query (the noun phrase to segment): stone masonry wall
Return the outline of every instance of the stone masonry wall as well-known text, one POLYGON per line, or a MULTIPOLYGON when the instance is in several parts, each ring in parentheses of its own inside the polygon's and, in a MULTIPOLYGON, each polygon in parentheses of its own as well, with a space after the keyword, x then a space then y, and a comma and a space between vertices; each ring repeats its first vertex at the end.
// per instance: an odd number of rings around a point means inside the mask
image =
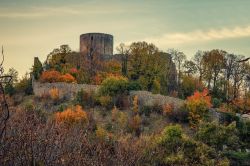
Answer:
POLYGON ((59 98, 73 99, 77 93, 78 92, 82 89, 87 92, 91 92, 92 91, 96 92, 98 90, 98 86, 94 85, 82 84, 64 83, 63 82, 53 83, 42 83, 35 81, 34 81, 32 85, 33 87, 33 91, 35 96, 39 96, 40 97, 49 93, 50 89, 55 88, 57 88, 59 91, 59 98))

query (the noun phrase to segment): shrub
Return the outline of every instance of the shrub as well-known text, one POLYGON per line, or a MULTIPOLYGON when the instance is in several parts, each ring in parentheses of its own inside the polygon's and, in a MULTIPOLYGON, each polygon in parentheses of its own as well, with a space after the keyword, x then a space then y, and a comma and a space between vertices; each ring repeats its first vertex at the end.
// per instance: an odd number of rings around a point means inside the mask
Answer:
POLYGON ((133 100, 133 110, 134 114, 137 114, 139 112, 138 103, 138 96, 135 96, 133 100))
POLYGON ((227 151, 229 152, 225 152, 224 154, 229 160, 230 158, 231 164, 231 165, 240 166, 245 166, 249 165, 250 161, 250 153, 248 152, 241 152, 231 151, 227 151))
POLYGON ((208 94, 208 89, 207 91, 206 89, 202 91, 204 92, 200 92, 196 91, 192 96, 188 97, 186 103, 186 107, 189 112, 189 120, 191 127, 196 127, 199 122, 207 118, 208 113, 208 109, 212 106, 211 102, 211 98, 208 94))
POLYGON ((130 91, 135 90, 133 91, 140 90, 142 89, 140 84, 136 81, 130 81, 128 84, 128 90, 130 91))
POLYGON ((128 117, 127 113, 121 112, 119 112, 119 115, 117 120, 119 125, 121 129, 125 129, 127 127, 128 123, 128 117))
POLYGON ((171 115, 172 114, 174 109, 174 105, 172 104, 165 104, 161 107, 164 107, 162 108, 163 112, 163 115, 171 115))
POLYGON ((235 121, 238 123, 239 121, 239 117, 234 114, 236 113, 230 112, 220 112, 220 116, 219 119, 220 123, 227 124, 229 124, 235 121))
POLYGON ((59 98, 59 90, 57 88, 53 88, 49 90, 49 93, 50 97, 53 101, 57 101, 59 98))
POLYGON ((63 75, 59 72, 54 70, 49 70, 51 71, 44 71, 41 76, 40 79, 40 81, 44 83, 45 82, 53 83, 54 82, 65 82, 69 83, 76 82, 75 78, 71 75, 72 74, 67 73, 63 75))
POLYGON ((78 105, 72 108, 68 108, 62 112, 59 112, 55 113, 55 119, 57 124, 62 124, 62 123, 67 125, 80 124, 78 123, 83 124, 84 124, 88 122, 88 120, 87 113, 83 110, 81 106, 78 105))
POLYGON ((240 121, 237 126, 237 127, 239 131, 239 135, 240 139, 242 142, 244 147, 249 148, 250 146, 250 121, 240 121))
POLYGON ((152 92, 153 94, 157 94, 160 93, 161 86, 158 80, 154 80, 153 83, 152 88, 152 92))
POLYGON ((101 141, 111 141, 112 139, 112 134, 111 134, 105 130, 105 129, 100 126, 97 126, 96 132, 94 133, 96 133, 96 137, 101 141))
POLYGON ((119 113, 118 109, 115 107, 114 107, 111 112, 112 112, 112 121, 116 121, 118 117, 119 113))
POLYGON ((11 96, 15 94, 16 90, 14 86, 12 84, 8 84, 6 85, 5 85, 4 89, 5 93, 11 96))
POLYGON ((215 98, 212 99, 213 107, 215 108, 219 108, 220 107, 222 103, 221 99, 215 98))
POLYGON ((64 82, 71 83, 76 82, 75 78, 70 74, 69 73, 65 73, 67 74, 62 75, 58 78, 57 82, 64 82))
POLYGON ((239 139, 237 135, 237 131, 235 123, 233 123, 227 126, 217 124, 214 122, 212 123, 204 123, 200 125, 196 134, 196 138, 206 144, 216 149, 217 150, 223 150, 223 145, 227 145, 229 149, 230 148, 237 149, 239 141, 239 139))
POLYGON ((174 121, 175 122, 187 123, 189 120, 188 121, 189 114, 187 110, 186 111, 185 107, 181 107, 181 108, 177 110, 173 110, 171 114, 168 116, 170 120, 174 121))
POLYGON ((88 92, 83 90, 82 88, 76 95, 75 102, 77 104, 81 105, 83 107, 88 107, 86 106, 92 107, 96 102, 96 97, 94 92, 92 91, 88 92))
POLYGON ((123 94, 127 92, 128 85, 128 81, 127 78, 123 77, 112 77, 114 76, 106 78, 104 81, 103 81, 99 90, 100 94, 105 96, 109 96, 113 97, 119 95, 119 94, 123 94))
POLYGON ((100 101, 101 106, 105 107, 107 109, 111 109, 113 105, 112 98, 109 96, 100 96, 98 99, 99 103, 100 101))
POLYGON ((19 92, 23 92, 27 95, 29 95, 33 94, 32 82, 31 78, 28 77, 28 74, 24 74, 26 75, 16 84, 16 91, 19 92))
POLYGON ((51 71, 46 71, 42 72, 42 74, 40 78, 40 81, 43 82, 50 82, 48 83, 58 82, 59 79, 61 75, 60 72, 53 70, 49 70, 51 71))
POLYGON ((146 160, 149 160, 150 165, 173 165, 177 166, 188 165, 216 165, 222 162, 214 159, 216 155, 215 151, 214 151, 206 145, 196 141, 190 138, 184 134, 180 125, 170 125, 165 128, 159 136, 155 138, 155 140, 150 144, 152 144, 150 148, 146 150, 146 160))
POLYGON ((142 121, 140 116, 138 114, 134 116, 133 116, 130 122, 130 128, 133 129, 131 130, 137 134, 135 135, 138 135, 140 131, 140 126, 142 121))
POLYGON ((146 116, 150 116, 150 115, 152 112, 152 107, 150 106, 144 106, 140 109, 140 113, 139 111, 140 115, 144 114, 146 116))

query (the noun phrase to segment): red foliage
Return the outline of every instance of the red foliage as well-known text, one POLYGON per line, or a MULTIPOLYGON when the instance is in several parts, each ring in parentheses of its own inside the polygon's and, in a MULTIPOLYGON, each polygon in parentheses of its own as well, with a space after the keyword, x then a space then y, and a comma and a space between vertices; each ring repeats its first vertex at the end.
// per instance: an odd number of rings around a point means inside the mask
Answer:
POLYGON ((75 68, 71 68, 69 71, 70 74, 74 74, 78 73, 78 70, 75 68))
POLYGON ((209 90, 207 89, 205 89, 201 92, 198 91, 194 92, 194 94, 186 99, 188 100, 186 101, 196 103, 204 102, 209 109, 212 105, 211 102, 211 96, 209 96, 209 90))

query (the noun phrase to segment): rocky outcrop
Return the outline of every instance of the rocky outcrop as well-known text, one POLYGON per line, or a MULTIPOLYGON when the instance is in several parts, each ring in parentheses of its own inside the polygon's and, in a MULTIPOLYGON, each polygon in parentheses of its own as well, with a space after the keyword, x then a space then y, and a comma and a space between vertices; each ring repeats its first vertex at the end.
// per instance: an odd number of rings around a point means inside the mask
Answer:
POLYGON ((32 83, 34 95, 40 97, 48 94, 51 89, 53 88, 57 88, 59 91, 59 98, 73 99, 77 93, 78 92, 81 90, 83 90, 87 92, 91 92, 92 91, 96 92, 98 90, 98 86, 94 85, 84 84, 64 83, 65 82, 49 83, 42 83, 35 81, 32 83))
POLYGON ((162 106, 166 104, 172 104, 174 107, 174 109, 178 109, 184 105, 184 100, 183 100, 176 98, 168 96, 166 96, 158 94, 152 94, 151 92, 145 91, 131 91, 130 94, 131 100, 132 98, 133 100, 134 96, 138 96, 138 101, 140 105, 145 106, 151 106, 158 105, 162 106))

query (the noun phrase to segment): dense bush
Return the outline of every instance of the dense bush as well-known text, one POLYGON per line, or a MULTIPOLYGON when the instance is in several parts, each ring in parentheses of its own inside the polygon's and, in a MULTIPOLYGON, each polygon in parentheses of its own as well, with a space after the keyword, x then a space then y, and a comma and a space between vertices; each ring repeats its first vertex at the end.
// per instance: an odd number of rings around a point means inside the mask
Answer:
POLYGON ((190 165, 219 165, 223 163, 226 165, 229 165, 229 162, 226 160, 214 160, 216 153, 213 149, 205 145, 190 138, 183 133, 182 128, 178 125, 171 125, 166 127, 158 138, 156 138, 151 147, 146 151, 149 153, 146 153, 148 162, 152 165, 173 165, 177 166, 190 165))
POLYGON ((129 81, 128 85, 128 89, 129 91, 136 90, 134 91, 138 90, 141 90, 142 89, 140 84, 136 81, 129 81))
POLYGON ((84 124, 88 122, 88 120, 87 113, 81 108, 83 107, 76 105, 78 106, 76 106, 72 108, 68 108, 62 112, 57 112, 55 115, 55 120, 57 124, 61 124, 62 123, 71 126, 75 124, 84 124))
POLYGON ((99 99, 98 100, 101 105, 102 106, 107 109, 111 109, 113 106, 114 105, 111 97, 109 96, 101 96, 97 98, 99 99))
POLYGON ((220 123, 227 124, 229 124, 235 121, 238 122, 239 122, 239 118, 240 117, 236 116, 236 114, 232 112, 220 112, 220 120, 219 118, 220 123))
POLYGON ((42 74, 40 78, 40 81, 44 83, 45 82, 53 83, 54 82, 65 82, 69 83, 76 82, 75 78, 70 74, 68 73, 64 74, 64 75, 59 72, 54 70, 49 70, 51 71, 46 71, 42 72, 42 74))
POLYGON ((219 108, 221 106, 222 102, 222 100, 217 98, 212 98, 212 104, 214 108, 219 108))
POLYGON ((97 98, 94 92, 92 91, 88 92, 83 90, 82 88, 76 95, 75 102, 77 104, 82 106, 83 107, 93 107, 96 103, 97 98))
POLYGON ((189 120, 190 124, 192 127, 196 127, 200 122, 201 121, 206 119, 208 115, 208 109, 212 106, 211 101, 211 97, 208 95, 209 91, 205 89, 203 92, 199 92, 197 91, 191 96, 187 98, 186 107, 186 108, 189 112, 189 120))
POLYGON ((27 94, 25 95, 29 95, 33 94, 32 82, 31 78, 29 78, 27 74, 16 84, 15 88, 16 86, 16 91, 19 92, 27 94))
POLYGON ((99 90, 99 92, 101 95, 108 96, 106 95, 113 97, 117 95, 126 93, 128 88, 128 80, 124 77, 109 77, 107 78, 103 81, 99 90))
POLYGON ((242 152, 230 151, 226 151, 228 152, 224 152, 224 154, 229 160, 230 158, 230 164, 234 166, 248 166, 250 162, 250 153, 248 152, 242 152))
POLYGON ((189 122, 189 113, 186 109, 185 107, 180 107, 182 108, 174 110, 171 112, 172 113, 168 115, 168 118, 174 122, 185 123, 189 122))
POLYGON ((214 123, 204 123, 200 125, 197 132, 196 137, 199 141, 201 141, 206 144, 216 149, 217 150, 223 150, 223 146, 227 146, 229 148, 233 150, 235 150, 238 148, 239 144, 239 138, 237 134, 236 124, 234 123, 231 124, 227 126, 221 125, 214 123))

